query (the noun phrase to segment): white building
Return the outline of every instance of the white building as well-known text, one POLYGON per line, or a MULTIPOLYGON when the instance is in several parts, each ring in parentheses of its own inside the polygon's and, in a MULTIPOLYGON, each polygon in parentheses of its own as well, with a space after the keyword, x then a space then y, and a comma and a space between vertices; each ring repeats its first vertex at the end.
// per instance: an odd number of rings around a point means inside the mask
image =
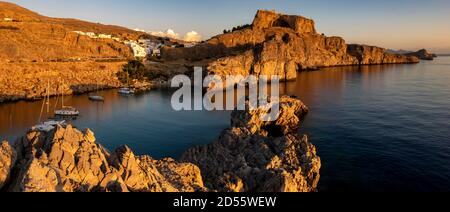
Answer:
POLYGON ((156 49, 153 49, 151 53, 153 55, 151 56, 156 56, 157 57, 161 56, 161 50, 158 48, 154 48, 156 49))
POLYGON ((11 18, 4 18, 3 20, 6 22, 12 22, 14 20, 11 18))
POLYGON ((87 32, 84 34, 91 38, 97 38, 96 34, 93 32, 87 32))
POLYGON ((144 47, 140 45, 135 41, 125 41, 124 43, 130 47, 133 51, 134 56, 142 58, 147 56, 147 49, 144 47))
POLYGON ((197 45, 197 43, 193 42, 187 42, 189 43, 185 43, 184 46, 186 48, 191 48, 197 45))
POLYGON ((98 37, 98 38, 103 39, 112 39, 112 35, 103 34, 99 34, 98 37))

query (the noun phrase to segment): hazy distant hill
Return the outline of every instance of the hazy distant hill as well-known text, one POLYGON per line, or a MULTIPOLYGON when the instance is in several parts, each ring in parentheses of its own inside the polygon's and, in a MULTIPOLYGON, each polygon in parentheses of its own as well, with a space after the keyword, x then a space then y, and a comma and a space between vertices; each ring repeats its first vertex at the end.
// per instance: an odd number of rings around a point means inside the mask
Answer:
POLYGON ((397 50, 389 49, 385 51, 387 52, 385 53, 396 54, 400 54, 402 55, 411 53, 414 51, 404 50, 403 49, 397 50))
POLYGON ((52 18, 43 16, 39 14, 11 3, 4 2, 0 2, 0 44, 0 61, 35 61, 62 60, 70 58, 107 58, 111 57, 128 58, 132 56, 130 49, 122 43, 109 39, 94 39, 74 33, 73 31, 93 32, 99 34, 108 34, 123 39, 137 39, 143 34, 123 27, 92 23, 74 19, 52 18))

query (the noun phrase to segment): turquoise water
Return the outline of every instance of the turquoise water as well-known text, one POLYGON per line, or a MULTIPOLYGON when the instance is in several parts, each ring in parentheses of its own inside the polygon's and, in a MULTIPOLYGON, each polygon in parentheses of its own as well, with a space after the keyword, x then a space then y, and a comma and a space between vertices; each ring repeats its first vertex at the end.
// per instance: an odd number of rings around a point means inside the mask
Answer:
MULTIPOLYGON (((299 73, 297 81, 283 84, 281 89, 283 93, 299 96, 309 107, 311 111, 305 120, 302 131, 310 136, 310 141, 316 145, 323 164, 319 191, 450 191, 450 57, 441 57, 433 61, 426 61, 416 65, 398 65, 330 68, 319 71, 299 73)), ((73 122, 80 129, 88 127, 94 130, 99 142, 111 150, 122 144, 127 144, 138 154, 149 154, 156 158, 167 157, 179 157, 181 153, 191 146, 209 143, 225 128, 229 126, 230 112, 209 112, 205 111, 189 112, 177 112, 172 110, 170 102, 172 90, 155 90, 148 93, 131 97, 120 96, 114 91, 106 91, 102 93, 106 98, 106 103, 89 102, 86 95, 69 97, 66 101, 79 109, 83 115, 73 122)), ((25 132, 27 128, 37 122, 41 108, 41 102, 20 102, 0 105, 0 138, 14 139, 25 132)))

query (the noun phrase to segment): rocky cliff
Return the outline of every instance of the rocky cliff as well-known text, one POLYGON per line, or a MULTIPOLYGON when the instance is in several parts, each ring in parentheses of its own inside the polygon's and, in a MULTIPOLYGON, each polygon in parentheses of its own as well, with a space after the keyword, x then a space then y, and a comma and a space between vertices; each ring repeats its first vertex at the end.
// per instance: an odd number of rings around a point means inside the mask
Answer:
POLYGON ((31 100, 39 98, 46 95, 48 84, 50 83, 49 91, 50 95, 58 95, 62 93, 66 95, 88 92, 98 89, 119 87, 121 85, 115 74, 123 68, 124 62, 101 62, 87 61, 85 62, 56 62, 34 63, 0 63, 0 102, 23 100, 31 100))
POLYGON ((420 51, 404 54, 408 56, 413 56, 418 58, 422 60, 435 60, 433 59, 437 57, 437 55, 429 52, 425 49, 420 49, 422 50, 418 50, 420 51))
POLYGON ((258 11, 252 25, 246 28, 214 37, 204 43, 192 48, 164 48, 161 56, 166 60, 204 61, 210 73, 221 75, 233 75, 237 74, 248 75, 279 75, 281 79, 287 80, 296 79, 296 72, 304 69, 333 66, 352 65, 363 65, 397 63, 418 63, 417 57, 389 54, 383 48, 361 45, 347 45, 344 39, 337 37, 328 37, 322 34, 318 34, 314 25, 314 21, 303 17, 278 14, 272 11, 258 11))
POLYGON ((232 116, 232 127, 223 132, 215 142, 204 147, 193 148, 185 153, 181 163, 169 158, 156 160, 148 156, 137 156, 126 146, 119 147, 113 152, 109 152, 98 143, 92 131, 88 130, 82 132, 71 126, 64 127, 58 126, 51 132, 31 131, 11 145, 7 141, 0 144, 0 188, 4 191, 29 192, 84 192, 99 191, 122 192, 165 192, 232 191, 236 192, 245 191, 296 191, 307 192, 316 191, 321 163, 314 146, 309 142, 306 136, 299 135, 297 131, 300 126, 301 118, 307 113, 307 108, 297 99, 283 97, 280 102, 281 108, 278 121, 269 123, 259 121, 260 110, 234 112, 232 116))
POLYGON ((112 39, 98 39, 76 33, 73 31, 92 32, 98 34, 107 34, 122 39, 138 39, 142 33, 121 27, 91 23, 74 19, 52 18, 41 15, 11 3, 0 2, 0 102, 27 99, 41 98, 47 86, 47 80, 51 82, 51 94, 68 94, 92 91, 98 87, 103 88, 119 86, 119 82, 115 76, 115 74, 127 60, 134 57, 129 47, 122 43, 112 39), (65 81, 65 86, 61 89, 60 81, 65 81))

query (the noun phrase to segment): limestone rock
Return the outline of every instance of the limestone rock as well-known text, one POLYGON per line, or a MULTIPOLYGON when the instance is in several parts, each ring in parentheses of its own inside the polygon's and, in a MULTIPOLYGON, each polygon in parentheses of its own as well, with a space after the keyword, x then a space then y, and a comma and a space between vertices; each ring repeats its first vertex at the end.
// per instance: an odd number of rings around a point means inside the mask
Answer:
POLYGON ((136 157, 129 147, 125 146, 122 146, 115 151, 111 158, 113 166, 118 170, 119 177, 121 176, 129 190, 135 192, 188 192, 203 191, 207 190, 203 186, 203 182, 201 177, 200 170, 195 166, 191 164, 180 164, 171 159, 166 159, 159 161, 155 160, 148 156, 136 157))
POLYGON ((254 29, 265 29, 275 27, 283 27, 290 28, 296 32, 301 34, 302 33, 309 33, 316 34, 315 24, 314 21, 300 16, 286 15, 278 14, 274 11, 259 10, 256 15, 252 25, 254 29))
POLYGON ((8 181, 9 180, 11 171, 16 161, 17 156, 15 150, 11 147, 7 141, 3 141, 0 145, 0 191, 3 187, 8 181))
POLYGON ((347 45, 344 39, 339 37, 330 37, 317 33, 314 25, 314 21, 300 16, 278 14, 272 11, 258 11, 251 27, 247 27, 236 31, 216 36, 207 41, 192 48, 167 48, 162 50, 162 58, 166 61, 177 60, 196 61, 196 66, 201 63, 208 68, 209 74, 215 74, 220 76, 235 75, 241 75, 245 76, 252 75, 258 76, 265 75, 269 77, 274 75, 279 76, 281 80, 292 80, 296 78, 297 71, 314 68, 349 65, 389 64, 394 63, 418 63, 419 61, 416 57, 384 53, 386 49, 363 45, 347 45))
POLYGON ((307 136, 302 136, 297 132, 301 119, 307 113, 307 108, 298 100, 284 97, 280 99, 281 110, 277 122, 264 123, 257 120, 261 111, 234 112, 232 116, 232 125, 230 129, 225 130, 215 142, 205 146, 192 148, 182 156, 182 161, 193 163, 200 167, 206 186, 214 190, 240 192, 244 191, 251 192, 312 192, 316 191, 320 176, 321 160, 316 154, 316 149, 308 140, 307 136))
MULTIPOLYGON (((137 157, 128 147, 120 147, 112 154, 97 143, 93 132, 88 129, 84 133, 69 125, 65 127, 59 126, 54 130, 50 132, 30 131, 26 136, 17 140, 14 146, 18 154, 18 161, 15 166, 16 176, 12 177, 9 190, 19 192, 83 192, 98 191, 121 192, 146 192, 205 191, 199 168, 191 164, 181 164, 169 159, 158 161, 146 156, 137 157)), ((2 159, 4 154, 9 152, 7 146, 2 144, 2 159)), ((2 170, 12 165, 2 166, 2 170)))

